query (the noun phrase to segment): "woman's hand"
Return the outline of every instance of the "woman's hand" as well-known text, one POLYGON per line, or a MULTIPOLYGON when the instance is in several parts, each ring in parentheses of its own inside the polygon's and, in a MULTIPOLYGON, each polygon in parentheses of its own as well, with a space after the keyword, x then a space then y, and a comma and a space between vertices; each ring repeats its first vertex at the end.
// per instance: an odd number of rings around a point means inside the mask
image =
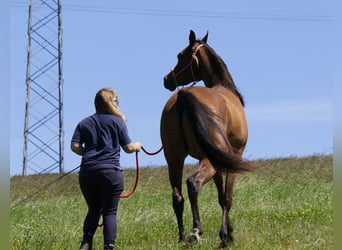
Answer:
POLYGON ((128 144, 123 147, 124 151, 127 153, 139 152, 141 149, 141 143, 139 142, 134 142, 129 144, 128 144))

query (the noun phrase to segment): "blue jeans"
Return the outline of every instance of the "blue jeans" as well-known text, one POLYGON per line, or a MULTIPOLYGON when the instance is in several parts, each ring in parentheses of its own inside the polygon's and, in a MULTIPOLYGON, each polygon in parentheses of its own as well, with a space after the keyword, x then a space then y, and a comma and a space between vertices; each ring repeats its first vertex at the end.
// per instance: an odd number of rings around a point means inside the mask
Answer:
POLYGON ((85 240, 92 243, 93 237, 97 228, 101 214, 103 217, 103 231, 104 245, 115 245, 115 243, 117 232, 117 214, 120 196, 123 191, 124 187, 123 173, 119 170, 110 169, 106 170, 101 170, 88 173, 79 173, 79 182, 81 190, 88 206, 88 211, 84 221, 83 232, 83 241, 85 240))

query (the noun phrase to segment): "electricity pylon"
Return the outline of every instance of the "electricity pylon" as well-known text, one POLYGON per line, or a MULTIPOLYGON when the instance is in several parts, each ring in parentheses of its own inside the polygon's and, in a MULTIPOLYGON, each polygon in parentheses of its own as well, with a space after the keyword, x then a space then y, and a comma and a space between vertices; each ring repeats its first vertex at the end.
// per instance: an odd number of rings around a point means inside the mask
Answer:
POLYGON ((22 175, 32 174, 49 173, 58 170, 61 174, 64 170, 64 136, 63 113, 63 85, 64 81, 63 77, 62 56, 62 34, 61 1, 47 0, 29 0, 29 11, 27 37, 28 35, 27 56, 26 83, 25 118, 24 125, 24 139, 23 162, 22 175))

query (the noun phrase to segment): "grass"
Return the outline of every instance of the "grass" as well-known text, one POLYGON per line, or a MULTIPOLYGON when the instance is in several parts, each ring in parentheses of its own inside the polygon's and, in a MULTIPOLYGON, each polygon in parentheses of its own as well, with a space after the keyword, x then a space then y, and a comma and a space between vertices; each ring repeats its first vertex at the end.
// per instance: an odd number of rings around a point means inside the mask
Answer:
MULTIPOLYGON (((236 243, 229 249, 333 249, 333 220, 332 189, 333 177, 332 156, 317 155, 305 158, 286 158, 255 161, 258 171, 239 175, 234 189, 234 199, 231 215, 236 243)), ((204 234, 197 244, 190 246, 178 242, 177 226, 171 203, 171 194, 166 167, 141 169, 138 187, 135 194, 130 198, 121 200, 118 215, 118 228, 117 249, 216 249, 219 244, 218 232, 220 227, 221 213, 217 200, 216 188, 212 181, 205 185, 200 193, 199 204, 204 234)), ((77 174, 70 174, 23 203, 11 211, 11 249, 78 249, 82 233, 82 224, 87 209, 79 189, 77 174)), ((23 177, 18 176, 11 178, 11 200, 13 207, 25 197, 58 178, 59 174, 50 174, 23 177)), ((184 218, 186 232, 190 233, 192 224, 190 206, 186 195, 184 218)), ((133 186, 135 175, 135 170, 125 170, 126 193, 133 186)), ((102 228, 98 228, 94 241, 94 249, 103 249, 102 236, 102 228)), ((195 171, 196 166, 186 166, 184 170, 184 179, 195 171)))

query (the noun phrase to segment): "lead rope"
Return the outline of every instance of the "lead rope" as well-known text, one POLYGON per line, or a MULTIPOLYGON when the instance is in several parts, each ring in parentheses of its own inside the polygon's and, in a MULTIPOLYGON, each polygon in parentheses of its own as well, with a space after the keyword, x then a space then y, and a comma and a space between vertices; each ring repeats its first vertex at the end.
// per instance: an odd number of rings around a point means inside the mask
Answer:
MULTIPOLYGON (((136 152, 136 176, 134 185, 131 191, 128 193, 120 196, 120 198, 128 198, 132 196, 136 190, 139 178, 139 161, 138 152, 136 152)), ((163 146, 158 150, 154 152, 149 152, 142 146, 141 148, 144 153, 151 156, 154 155, 155 155, 161 152, 163 148, 163 146)), ((98 227, 102 227, 103 225, 103 221, 102 223, 98 225, 98 227)))
MULTIPOLYGON (((128 194, 122 195, 121 194, 120 198, 128 198, 133 195, 136 189, 138 183, 139 175, 139 161, 138 152, 136 152, 136 175, 135 182, 133 188, 128 194)), ((148 155, 155 155, 159 153, 163 148, 163 146, 158 150, 155 152, 149 152, 142 146, 141 148, 144 153, 148 155)))

